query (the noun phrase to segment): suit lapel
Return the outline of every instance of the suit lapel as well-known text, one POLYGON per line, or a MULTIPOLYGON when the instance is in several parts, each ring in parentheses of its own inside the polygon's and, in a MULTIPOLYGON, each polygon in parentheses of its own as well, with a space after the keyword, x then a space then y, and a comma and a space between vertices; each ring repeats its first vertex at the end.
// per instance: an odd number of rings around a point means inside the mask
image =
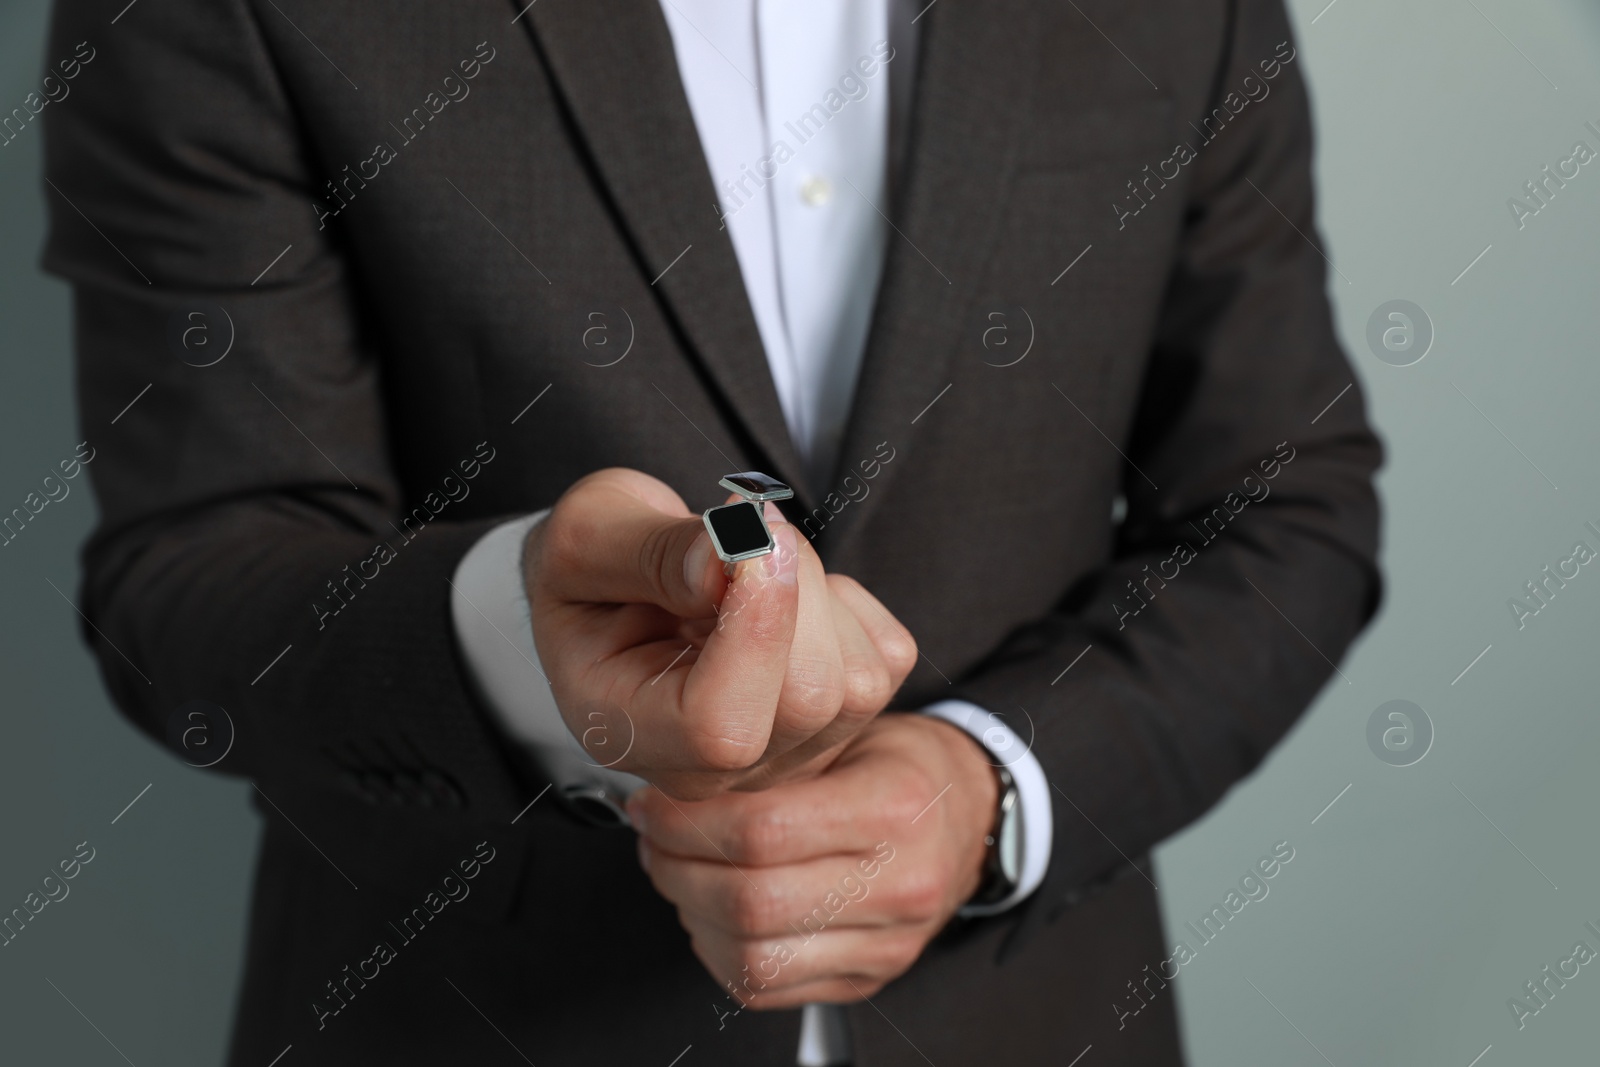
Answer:
MULTIPOLYGON (((1022 0, 943 0, 923 14, 906 174, 879 295, 853 408, 841 450, 835 484, 885 440, 901 454, 912 449, 921 413, 951 381, 945 370, 969 331, 964 329, 1003 216, 1037 52, 1033 10, 1022 0)), ((824 556, 832 557, 886 496, 885 487, 907 462, 883 465, 871 494, 842 510, 823 535, 824 556)))
POLYGON ((670 33, 657 3, 649 0, 542 0, 528 8, 525 16, 602 183, 634 245, 640 266, 723 400, 731 419, 773 473, 795 487, 803 499, 809 497, 801 461, 789 435, 733 248, 716 210, 717 199, 676 64, 670 33))

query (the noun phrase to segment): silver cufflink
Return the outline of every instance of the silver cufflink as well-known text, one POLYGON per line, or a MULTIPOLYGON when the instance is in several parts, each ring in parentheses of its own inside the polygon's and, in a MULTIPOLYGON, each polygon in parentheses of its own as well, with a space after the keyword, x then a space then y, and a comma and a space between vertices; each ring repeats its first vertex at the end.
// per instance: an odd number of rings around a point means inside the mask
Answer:
POLYGON ((770 553, 776 545, 764 518, 763 507, 764 502, 791 499, 794 494, 792 488, 764 473, 750 471, 731 474, 719 480, 719 485, 742 497, 741 501, 709 509, 703 513, 703 520, 719 559, 730 564, 770 553))

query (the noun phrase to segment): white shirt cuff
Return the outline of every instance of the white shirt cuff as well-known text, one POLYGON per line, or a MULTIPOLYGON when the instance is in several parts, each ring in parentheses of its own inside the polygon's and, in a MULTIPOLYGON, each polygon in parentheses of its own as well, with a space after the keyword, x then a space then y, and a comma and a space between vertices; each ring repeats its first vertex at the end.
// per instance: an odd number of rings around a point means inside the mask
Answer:
POLYGON ((462 558, 452 579, 451 611, 456 636, 478 695, 509 736, 528 746, 559 789, 598 787, 623 800, 645 781, 638 777, 597 765, 572 734, 560 714, 535 648, 522 568, 523 545, 530 530, 549 513, 548 509, 498 525, 483 536, 462 558))
POLYGON ((1042 766, 1023 741, 997 716, 967 701, 945 700, 921 709, 923 714, 931 715, 963 729, 987 750, 996 764, 1005 767, 1013 777, 1018 791, 1018 817, 1020 821, 1020 875, 1015 889, 1005 898, 992 904, 963 906, 957 914, 973 917, 994 915, 1006 911, 1024 899, 1042 884, 1048 867, 1053 841, 1053 808, 1049 785, 1042 766))

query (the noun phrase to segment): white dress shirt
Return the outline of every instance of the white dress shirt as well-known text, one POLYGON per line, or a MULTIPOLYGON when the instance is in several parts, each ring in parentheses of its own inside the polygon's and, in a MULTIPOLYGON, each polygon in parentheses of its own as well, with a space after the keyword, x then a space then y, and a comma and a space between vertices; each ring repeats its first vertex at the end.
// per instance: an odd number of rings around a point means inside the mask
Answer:
MULTIPOLYGON (((831 477, 858 376, 890 231, 879 206, 886 203, 889 133, 890 0, 661 0, 683 84, 791 437, 819 486, 831 477)), ((622 757, 628 739, 615 738, 616 754, 598 759, 580 746, 560 716, 535 650, 521 570, 522 542, 543 511, 492 529, 465 555, 453 579, 452 614, 460 646, 480 694, 510 736, 530 746, 558 787, 597 786, 622 799, 643 781, 601 765, 622 757)), ((1012 773, 1019 791, 1021 877, 1015 891, 997 905, 965 907, 963 914, 995 914, 1025 898, 1044 880, 1052 839, 1052 803, 1043 769, 1026 745, 1004 722, 968 702, 942 701, 922 710, 966 730, 1012 773)), ((811 1005, 804 1011, 798 1063, 807 1067, 849 1062, 849 1040, 840 1014, 811 1005)))
POLYGON ((858 373, 884 258, 888 228, 877 206, 885 201, 889 128, 888 0, 662 0, 681 76, 791 436, 819 486, 830 478, 858 373))

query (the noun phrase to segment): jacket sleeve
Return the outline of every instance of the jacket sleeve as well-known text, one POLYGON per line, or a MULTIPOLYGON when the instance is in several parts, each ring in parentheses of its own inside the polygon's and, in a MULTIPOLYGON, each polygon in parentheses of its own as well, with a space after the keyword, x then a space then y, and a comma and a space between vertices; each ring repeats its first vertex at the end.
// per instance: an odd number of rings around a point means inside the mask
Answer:
POLYGON ((1181 236, 1133 429, 1123 443, 1126 513, 1110 563, 1071 592, 1051 616, 1019 631, 957 688, 963 697, 990 709, 1026 708, 1037 727, 1033 748, 1051 779, 1055 805, 1051 869, 1039 899, 1058 900, 1111 873, 1195 819, 1260 762, 1318 692, 1379 601, 1378 508, 1372 481, 1382 449, 1365 421, 1361 392, 1335 338, 1324 288, 1330 276, 1314 226, 1308 105, 1290 37, 1278 0, 1241 3, 1204 115, 1270 60, 1281 66, 1268 98, 1247 107, 1212 143, 1197 146, 1181 236), (1089 650, 1065 675, 1057 669, 1089 650))
POLYGON ((367 328, 350 259, 312 211, 317 168, 251 10, 242 1, 138 5, 112 26, 115 3, 56 4, 50 54, 86 56, 68 98, 46 112, 46 192, 52 216, 43 265, 73 285, 80 421, 95 454, 89 467, 100 509, 99 524, 85 550, 80 610, 115 704, 142 729, 170 745, 172 716, 194 699, 221 706, 236 731, 233 750, 217 769, 255 778, 265 789, 354 789, 372 800, 515 813, 517 796, 508 754, 471 697, 451 632, 448 578, 460 557, 498 518, 467 517, 468 469, 483 477, 495 450, 475 433, 447 445, 463 468, 419 472, 411 486, 398 478, 385 414, 383 353, 367 328))

